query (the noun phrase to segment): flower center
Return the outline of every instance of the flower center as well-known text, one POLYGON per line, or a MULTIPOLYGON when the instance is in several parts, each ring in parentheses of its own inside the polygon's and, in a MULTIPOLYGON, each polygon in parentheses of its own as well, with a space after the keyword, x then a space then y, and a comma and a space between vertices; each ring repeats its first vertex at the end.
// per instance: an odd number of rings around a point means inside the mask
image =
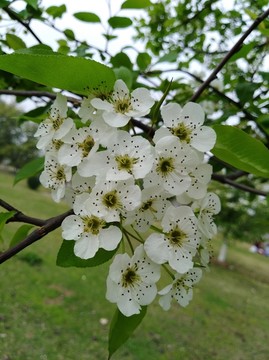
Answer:
POLYGON ((159 162, 156 168, 157 173, 161 175, 162 176, 166 177, 169 173, 173 172, 175 168, 174 163, 174 159, 172 158, 161 158, 160 157, 159 162))
POLYGON ((53 127, 55 131, 59 129, 62 124, 64 120, 63 117, 62 119, 58 111, 56 111, 56 116, 54 117, 50 117, 50 118, 52 122, 53 127))
POLYGON ((136 269, 131 267, 128 267, 122 275, 122 287, 126 287, 125 288, 132 286, 140 280, 140 276, 136 273, 136 269))
POLYGON ((64 143, 62 140, 57 140, 53 139, 52 142, 53 145, 56 150, 59 150, 60 148, 64 143))
POLYGON ((55 176, 58 181, 62 181, 66 179, 64 169, 61 165, 57 170, 56 174, 55 176))
POLYGON ((129 173, 133 172, 132 171, 133 165, 137 163, 138 162, 138 158, 133 158, 129 157, 129 155, 125 154, 127 155, 118 155, 115 157, 116 163, 117 161, 118 170, 125 170, 129 173))
POLYGON ((175 228, 170 231, 170 232, 166 234, 166 238, 169 240, 172 245, 175 245, 179 247, 183 244, 183 242, 187 236, 187 234, 181 230, 177 225, 175 228))
POLYGON ((149 209, 153 210, 152 208, 153 200, 151 199, 143 203, 140 209, 142 210, 140 211, 145 211, 149 209))
POLYGON ((86 139, 81 143, 77 146, 82 149, 82 156, 85 157, 89 154, 95 143, 94 139, 89 135, 88 135, 86 139))
POLYGON ((87 216, 82 218, 83 219, 84 227, 84 232, 92 233, 94 235, 98 235, 101 228, 103 228, 105 224, 105 221, 95 216, 90 216, 92 217, 87 216))
POLYGON ((179 126, 173 127, 175 128, 170 128, 170 132, 171 131, 173 135, 177 136, 181 141, 186 141, 184 142, 189 143, 191 138, 190 137, 192 131, 183 123, 181 123, 177 125, 179 126))
POLYGON ((112 190, 104 195, 102 199, 103 204, 108 208, 121 208, 122 206, 122 205, 119 198, 117 194, 117 190, 112 190))
POLYGON ((129 98, 123 98, 116 100, 114 103, 114 108, 117 113, 119 113, 124 114, 133 109, 132 108, 131 103, 129 98))

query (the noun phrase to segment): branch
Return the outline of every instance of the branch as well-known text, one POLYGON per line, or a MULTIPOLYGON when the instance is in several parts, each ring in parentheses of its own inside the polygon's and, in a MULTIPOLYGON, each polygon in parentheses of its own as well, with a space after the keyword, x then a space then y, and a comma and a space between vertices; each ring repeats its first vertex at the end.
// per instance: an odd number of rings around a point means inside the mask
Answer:
POLYGON ((38 240, 42 238, 59 227, 64 219, 68 216, 74 213, 70 210, 66 212, 55 217, 49 218, 51 219, 44 220, 44 225, 34 231, 22 241, 13 247, 14 248, 9 249, 1 254, 0 255, 0 264, 4 262, 12 257, 18 253, 38 240))
POLYGON ((46 221, 44 220, 31 217, 28 216, 24 214, 23 213, 4 201, 5 200, 0 199, 0 206, 9 211, 16 211, 16 214, 7 221, 7 223, 10 222, 22 222, 38 226, 42 226, 45 225, 46 221))
MULTIPOLYGON (((10 95, 26 97, 46 97, 52 100, 53 100, 56 98, 56 94, 51 92, 43 91, 23 90, 17 90, 1 89, 0 92, 0 96, 1 94, 6 95, 10 95)), ((66 96, 68 101, 74 104, 80 104, 81 100, 73 97, 67 96, 66 96)))
POLYGON ((198 89, 195 93, 190 100, 191 101, 196 101, 205 89, 207 88, 211 81, 215 79, 217 75, 235 53, 240 50, 241 46, 242 46, 244 41, 259 24, 269 15, 269 7, 265 12, 256 19, 245 33, 236 43, 227 54, 215 69, 206 80, 198 89))
POLYGON ((238 183, 232 180, 231 177, 225 176, 226 175, 217 174, 213 173, 215 174, 212 174, 212 179, 225 184, 228 184, 234 187, 244 191, 258 195, 265 196, 265 198, 268 194, 267 192, 253 188, 243 184, 238 183))
POLYGON ((8 8, 8 6, 4 7, 3 6, 3 10, 8 14, 10 18, 17 21, 30 32, 33 36, 38 42, 40 44, 42 44, 42 42, 34 32, 29 25, 30 24, 25 23, 14 11, 8 8))

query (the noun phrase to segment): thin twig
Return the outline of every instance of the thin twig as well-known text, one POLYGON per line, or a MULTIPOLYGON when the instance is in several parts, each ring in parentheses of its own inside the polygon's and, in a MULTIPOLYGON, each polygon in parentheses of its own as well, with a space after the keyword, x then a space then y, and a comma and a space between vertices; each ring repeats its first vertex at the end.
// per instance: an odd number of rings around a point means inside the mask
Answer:
POLYGON ((269 15, 269 7, 264 13, 255 19, 255 20, 249 28, 230 50, 219 64, 210 75, 203 83, 194 94, 190 100, 191 101, 196 101, 203 92, 208 86, 216 77, 216 76, 220 71, 226 64, 235 53, 240 50, 241 46, 242 46, 244 41, 259 24, 269 15))
MULTIPOLYGON (((0 95, 10 95, 26 97, 46 97, 52 100, 56 99, 56 95, 57 94, 45 91, 21 90, 15 90, 5 89, 1 89, 0 91, 0 95)), ((81 102, 81 100, 70 96, 66 96, 67 100, 72 103, 75 104, 80 104, 81 102)))
POLYGON ((39 38, 34 32, 29 25, 30 24, 25 23, 14 11, 8 8, 8 6, 4 7, 3 6, 3 10, 8 14, 10 18, 17 21, 30 32, 33 36, 38 42, 40 44, 42 44, 42 42, 39 38))
POLYGON ((248 186, 244 184, 238 183, 234 181, 230 178, 224 175, 214 173, 213 175, 212 173, 212 179, 222 183, 227 184, 231 186, 247 192, 252 193, 257 195, 266 196, 264 197, 268 196, 268 193, 264 191, 253 188, 248 186))
POLYGON ((18 253, 38 240, 42 238, 59 227, 64 219, 69 215, 70 215, 74 212, 71 210, 68 211, 55 217, 45 220, 45 225, 44 225, 39 228, 35 230, 22 241, 13 247, 0 254, 0 264, 6 261, 18 253))

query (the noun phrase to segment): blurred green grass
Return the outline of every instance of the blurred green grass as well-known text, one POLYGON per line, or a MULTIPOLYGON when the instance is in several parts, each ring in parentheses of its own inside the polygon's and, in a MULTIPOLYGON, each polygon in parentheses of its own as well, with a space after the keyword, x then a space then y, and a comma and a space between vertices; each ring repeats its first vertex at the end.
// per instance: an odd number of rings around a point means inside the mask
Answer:
MULTIPOLYGON (((109 264, 94 268, 81 269, 73 268, 60 268, 55 265, 57 253, 62 240, 59 229, 1 265, 0 318, 0 360, 92 360, 107 359, 107 341, 109 326, 115 307, 105 300, 105 283, 109 264), (102 324, 102 319, 108 319, 108 324, 102 324)), ((114 356, 114 360, 227 360, 267 360, 269 356, 269 329, 268 322, 269 304, 268 300, 269 290, 269 259, 248 251, 249 244, 234 242, 229 245, 228 256, 228 265, 224 267, 212 264, 210 272, 205 273, 201 283, 195 288, 193 302, 185 309, 181 308, 175 303, 168 312, 164 312, 156 302, 149 306, 147 315, 133 336, 114 356)), ((47 191, 41 188, 37 191, 31 191, 23 181, 14 187, 11 175, 0 173, 0 197, 28 215, 47 219, 68 209, 64 204, 55 204, 47 191)), ((8 224, 3 234, 6 246, 18 225, 8 224)), ((216 252, 221 244, 216 241, 216 252)))

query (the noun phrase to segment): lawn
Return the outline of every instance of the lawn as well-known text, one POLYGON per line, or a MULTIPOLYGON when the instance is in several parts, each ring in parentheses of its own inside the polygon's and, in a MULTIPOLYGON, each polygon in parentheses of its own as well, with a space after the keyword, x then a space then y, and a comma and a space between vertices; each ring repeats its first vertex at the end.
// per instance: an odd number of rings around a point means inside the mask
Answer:
MULTIPOLYGON (((116 307, 105 300, 105 282, 109 264, 94 268, 79 269, 75 268, 60 268, 55 265, 57 252, 62 242, 59 229, 1 265, 0 320, 0 360, 84 360, 107 359, 107 339, 110 320, 116 307)), ((169 312, 164 312, 156 302, 149 306, 147 315, 133 336, 114 356, 115 360, 262 360, 269 359, 269 326, 268 322, 269 306, 269 259, 249 252, 247 244, 235 242, 230 245, 228 255, 228 266, 211 265, 211 272, 205 273, 203 279, 195 289, 193 302, 184 309, 175 304, 169 312)), ((12 176, 0 173, 0 197, 30 216, 45 218, 61 213, 67 209, 65 205, 53 203, 45 190, 31 191, 23 182, 12 187, 12 176)), ((3 234, 5 247, 15 230, 14 225, 9 225, 3 234)))

